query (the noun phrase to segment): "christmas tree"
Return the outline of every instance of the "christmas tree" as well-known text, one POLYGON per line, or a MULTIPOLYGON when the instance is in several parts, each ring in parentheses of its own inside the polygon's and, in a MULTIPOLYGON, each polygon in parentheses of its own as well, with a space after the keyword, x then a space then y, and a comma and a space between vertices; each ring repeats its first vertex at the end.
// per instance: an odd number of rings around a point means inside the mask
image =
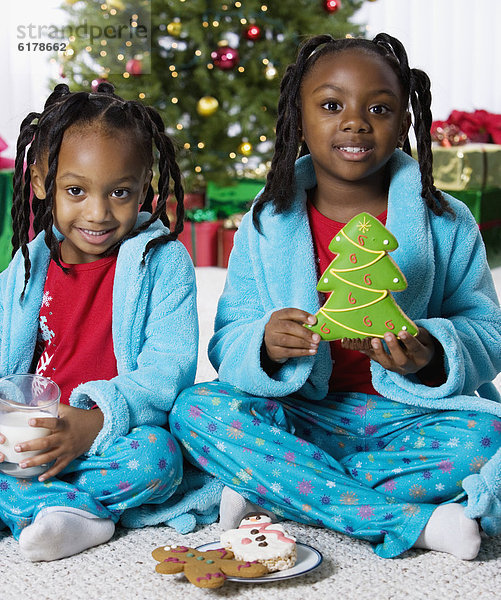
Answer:
POLYGON ((412 336, 417 334, 417 327, 399 308, 389 291, 401 291, 407 287, 405 277, 388 253, 398 248, 398 243, 394 236, 374 217, 368 213, 361 213, 350 220, 332 240, 328 249, 336 255, 321 277, 317 287, 319 292, 331 292, 327 300, 316 315, 317 323, 309 328, 320 335, 325 340, 332 340, 344 338, 357 339, 377 337, 382 338, 388 330, 396 335, 401 331, 408 331, 412 336))
POLYGON ((63 54, 61 74, 69 83, 72 90, 88 89, 105 78, 115 85, 118 93, 127 99, 139 99, 157 108, 165 119, 168 132, 175 138, 180 149, 180 161, 188 189, 203 188, 208 180, 225 183, 237 177, 265 178, 272 152, 280 80, 287 65, 294 60, 298 46, 305 37, 321 33, 329 33, 336 37, 361 34, 361 27, 348 21, 365 0, 276 0, 268 3, 264 0, 84 0, 66 0, 63 5, 69 16, 68 26, 75 26, 77 34, 69 37, 69 50, 63 54), (123 29, 111 26, 118 18, 123 29), (84 35, 83 23, 88 25, 89 36, 84 35), (90 39, 91 31, 97 33, 90 39))

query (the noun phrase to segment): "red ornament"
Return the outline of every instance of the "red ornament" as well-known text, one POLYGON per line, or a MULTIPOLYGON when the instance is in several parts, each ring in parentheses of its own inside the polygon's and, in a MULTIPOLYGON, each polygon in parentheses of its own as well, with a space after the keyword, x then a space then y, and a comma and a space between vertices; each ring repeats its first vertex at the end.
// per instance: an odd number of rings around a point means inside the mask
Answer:
POLYGON ((135 58, 128 60, 126 64, 126 71, 130 74, 134 76, 137 76, 142 74, 142 64, 140 60, 135 58))
POLYGON ((92 80, 91 85, 92 92, 97 92, 97 89, 100 83, 105 82, 108 80, 103 78, 100 78, 92 80))
POLYGON ((261 36, 261 31, 260 29, 257 25, 253 24, 248 26, 245 30, 245 37, 249 40, 254 41, 260 38, 261 36))
POLYGON ((221 46, 216 50, 211 53, 211 57, 214 65, 222 70, 228 70, 234 68, 238 64, 239 60, 239 56, 237 50, 228 46, 221 46))
POLYGON ((324 0, 323 4, 324 8, 327 12, 332 13, 336 12, 340 7, 341 9, 341 4, 340 0, 324 0))

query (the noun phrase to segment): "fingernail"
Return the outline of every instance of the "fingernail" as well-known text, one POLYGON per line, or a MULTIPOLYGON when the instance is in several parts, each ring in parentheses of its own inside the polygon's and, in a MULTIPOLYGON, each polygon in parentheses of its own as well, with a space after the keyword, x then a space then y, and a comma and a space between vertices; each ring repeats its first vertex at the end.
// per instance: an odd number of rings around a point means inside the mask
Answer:
POLYGON ((14 448, 14 449, 16 452, 20 452, 22 451, 21 446, 17 445, 14 448))
POLYGON ((311 324, 314 324, 316 321, 316 317, 315 317, 312 315, 311 315, 307 318, 307 322, 311 324))
POLYGON ((310 349, 309 352, 309 354, 316 354, 317 350, 318 349, 310 349))
POLYGON ((28 466, 27 465, 26 463, 19 463, 20 468, 24 469, 28 466))
POLYGON ((321 339, 320 335, 315 333, 312 337, 313 342, 318 344, 318 341, 319 343, 321 339))

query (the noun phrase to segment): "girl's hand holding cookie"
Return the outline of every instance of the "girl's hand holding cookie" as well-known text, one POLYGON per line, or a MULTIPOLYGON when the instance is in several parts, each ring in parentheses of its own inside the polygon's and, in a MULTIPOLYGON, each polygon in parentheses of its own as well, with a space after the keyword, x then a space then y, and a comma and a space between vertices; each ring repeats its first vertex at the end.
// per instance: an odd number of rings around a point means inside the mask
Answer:
POLYGON ((51 468, 38 477, 39 481, 44 481, 58 474, 73 460, 89 450, 102 427, 104 419, 103 414, 99 408, 88 410, 81 409, 62 404, 59 408, 59 418, 40 418, 32 419, 31 425, 35 427, 43 427, 50 430, 50 434, 45 437, 25 442, 16 446, 16 451, 39 451, 37 455, 20 463, 21 468, 37 466, 55 461, 51 468))
POLYGON ((444 381, 445 376, 443 362, 443 349, 439 342, 425 329, 420 327, 416 336, 412 336, 408 332, 402 331, 398 334, 398 339, 394 334, 389 332, 384 335, 387 351, 382 340, 378 338, 372 338, 369 345, 363 348, 357 347, 359 340, 342 340, 343 348, 359 350, 380 364, 386 369, 404 375, 417 374, 423 382, 433 381, 432 385, 438 385, 444 381))
POLYGON ((316 354, 320 340, 320 335, 312 332, 305 328, 303 324, 316 324, 316 316, 302 310, 293 308, 284 308, 273 313, 265 327, 264 340, 264 344, 267 355, 270 360, 277 363, 284 362, 291 357, 310 356, 316 354))

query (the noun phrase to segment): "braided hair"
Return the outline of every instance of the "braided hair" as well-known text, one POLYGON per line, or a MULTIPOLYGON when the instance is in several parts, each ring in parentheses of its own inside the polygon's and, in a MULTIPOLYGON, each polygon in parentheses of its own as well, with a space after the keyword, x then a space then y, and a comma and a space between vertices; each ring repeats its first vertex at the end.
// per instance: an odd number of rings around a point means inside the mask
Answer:
MULTIPOLYGON (((52 259, 64 270, 59 257, 59 243, 53 231, 53 214, 55 183, 58 166, 58 157, 65 130, 74 125, 84 126, 98 124, 134 137, 150 168, 153 163, 153 143, 158 153, 158 199, 155 208, 152 212, 153 186, 149 185, 141 211, 152 211, 150 218, 127 234, 122 241, 133 237, 150 226, 154 221, 159 220, 170 230, 170 225, 166 210, 166 204, 171 188, 176 199, 176 224, 172 230, 149 241, 145 248, 142 260, 144 265, 146 255, 155 247, 176 239, 183 228, 184 210, 184 195, 179 167, 176 161, 175 147, 171 139, 166 135, 163 120, 156 110, 137 101, 125 101, 114 93, 114 88, 109 82, 100 82, 96 93, 78 92, 72 93, 66 84, 58 84, 48 98, 41 113, 33 112, 28 114, 21 124, 15 163, 13 204, 12 209, 13 235, 12 239, 13 255, 20 248, 24 258, 25 272, 24 294, 30 276, 31 264, 28 247, 31 216, 34 234, 45 231, 45 240, 52 259), (33 195, 30 203, 31 185, 30 166, 45 159, 48 166, 45 181, 45 198, 40 199, 33 195)), ((113 252, 118 246, 113 246, 107 253, 113 252)))
MULTIPOLYGON (((430 127, 432 122, 430 80, 424 71, 409 68, 407 54, 401 42, 388 34, 380 33, 372 40, 361 38, 351 38, 335 39, 327 34, 315 36, 303 43, 299 50, 296 62, 288 66, 281 82, 274 153, 264 190, 254 204, 253 219, 254 226, 260 231, 259 215, 265 204, 272 202, 276 213, 281 213, 289 209, 293 199, 295 188, 295 175, 294 166, 297 158, 309 153, 307 146, 300 138, 301 113, 300 108, 300 92, 303 79, 321 57, 346 50, 354 49, 383 57, 396 74, 400 82, 404 101, 411 106, 413 117, 413 126, 417 141, 418 159, 421 176, 421 194, 428 207, 437 215, 441 215, 445 212, 454 213, 439 190, 435 189, 432 172, 432 159, 430 127)), ((403 143, 403 149, 407 154, 412 155, 408 136, 403 143)))

